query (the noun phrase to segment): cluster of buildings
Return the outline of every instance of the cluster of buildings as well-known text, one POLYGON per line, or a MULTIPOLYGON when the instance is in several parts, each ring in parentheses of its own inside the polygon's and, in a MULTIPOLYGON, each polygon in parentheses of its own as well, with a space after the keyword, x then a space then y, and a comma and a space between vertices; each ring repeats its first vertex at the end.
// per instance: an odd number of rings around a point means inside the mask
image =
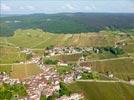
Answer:
POLYGON ((101 50, 96 47, 76 47, 70 46, 66 47, 62 46, 55 46, 57 47, 53 47, 52 49, 46 49, 45 51, 46 57, 55 56, 62 55, 66 55, 77 54, 81 54, 86 51, 87 52, 94 52, 98 54, 100 51, 101 50))
POLYGON ((11 85, 18 84, 20 84, 22 82, 18 79, 14 79, 10 78, 8 74, 5 72, 0 72, 0 84, 4 83, 3 82, 11 85))
POLYGON ((63 79, 64 83, 69 84, 67 83, 72 83, 73 81, 78 80, 82 78, 81 73, 86 72, 90 72, 88 73, 92 72, 92 69, 90 67, 84 66, 82 67, 76 68, 75 70, 70 73, 69 73, 65 75, 64 75, 63 79))
POLYGON ((59 90, 60 88, 59 81, 60 83, 60 76, 54 72, 50 70, 48 68, 41 73, 28 79, 24 80, 24 82, 27 88, 28 98, 31 100, 40 100, 40 96, 42 95, 46 95, 47 97, 52 95, 54 92, 59 90))
POLYGON ((48 56, 53 56, 66 54, 67 55, 79 53, 82 53, 82 51, 75 48, 71 46, 70 47, 58 46, 56 47, 55 47, 51 49, 45 51, 45 53, 48 53, 48 56))

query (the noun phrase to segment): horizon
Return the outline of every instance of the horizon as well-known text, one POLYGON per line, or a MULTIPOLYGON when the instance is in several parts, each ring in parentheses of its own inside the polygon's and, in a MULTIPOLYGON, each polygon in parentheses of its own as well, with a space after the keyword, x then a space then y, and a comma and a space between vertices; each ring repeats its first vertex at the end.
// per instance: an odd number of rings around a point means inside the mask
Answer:
MULTIPOLYGON (((58 13, 34 13, 24 14, 26 13, 18 14, 20 13, 16 14, 0 14, 3 15, 19 15, 17 16, 22 15, 33 15, 40 14, 49 15, 62 14, 81 14, 79 13, 84 14, 134 14, 134 12, 60 12, 58 13)), ((1 16, 0 15, 0 17, 1 17, 1 16)))
POLYGON ((67 13, 134 13, 134 1, 132 0, 112 0, 114 1, 108 0, 87 0, 83 1, 79 0, 61 0, 63 1, 57 0, 44 0, 46 1, 38 0, 33 0, 35 1, 28 0, 22 1, 24 0, 18 0, 20 1, 14 0, 1 0, 0 8, 1 12, 1 14, 35 14, 39 13, 48 14, 67 13))

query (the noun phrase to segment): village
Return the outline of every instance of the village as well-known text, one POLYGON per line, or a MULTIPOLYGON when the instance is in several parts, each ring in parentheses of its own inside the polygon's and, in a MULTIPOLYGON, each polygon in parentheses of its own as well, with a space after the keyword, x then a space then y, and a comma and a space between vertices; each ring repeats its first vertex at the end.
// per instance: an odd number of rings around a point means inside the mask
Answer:
MULTIPOLYGON (((40 56, 36 55, 33 51, 27 48, 22 49, 21 53, 22 52, 28 55, 30 54, 31 55, 31 59, 27 61, 23 62, 20 62, 20 64, 28 64, 33 63, 37 65, 41 70, 42 68, 42 72, 36 75, 26 78, 22 80, 16 79, 11 78, 9 75, 4 72, 1 72, 0 75, 0 84, 5 83, 12 85, 15 84, 19 84, 21 83, 25 85, 27 89, 26 90, 29 96, 20 98, 17 99, 24 100, 40 100, 41 96, 44 95, 47 97, 51 96, 56 92, 60 90, 60 83, 61 81, 65 83, 66 84, 68 84, 78 80, 82 80, 91 79, 91 80, 95 79, 99 79, 99 74, 92 70, 92 66, 81 66, 80 63, 85 61, 85 59, 82 55, 79 59, 72 67, 70 72, 65 72, 65 74, 60 75, 55 68, 54 70, 53 67, 59 66, 64 67, 68 67, 69 65, 69 64, 62 61, 58 61, 57 64, 51 65, 44 64, 43 59, 45 58, 43 57, 49 58, 53 56, 62 55, 83 54, 82 53, 82 52, 87 51, 93 51, 97 53, 101 52, 99 50, 99 49, 91 47, 90 48, 86 47, 76 48, 72 46, 68 47, 64 47, 58 46, 53 48, 44 50, 44 56, 40 56)), ((58 100, 79 100, 83 98, 84 98, 83 94, 78 93, 74 93, 69 96, 64 95, 57 98, 55 99, 58 100)), ((113 78, 114 78, 114 76, 110 71, 106 77, 113 78)), ((132 79, 129 83, 134 84, 134 82, 132 79)))
MULTIPOLYGON (((38 56, 34 56, 36 55, 29 49, 25 49, 21 51, 26 54, 28 55, 32 55, 31 60, 30 60, 24 62, 20 62, 20 64, 28 64, 33 63, 38 65, 43 71, 39 74, 38 75, 32 76, 23 80, 15 79, 9 77, 9 75, 4 72, 3 71, 0 75, 0 80, 1 84, 4 83, 10 84, 11 85, 15 84, 19 84, 21 83, 25 85, 26 85, 27 89, 28 96, 23 98, 18 98, 21 100, 40 100, 41 95, 45 95, 47 97, 51 96, 55 92, 59 90, 60 90, 60 81, 62 81, 67 84, 72 82, 76 80, 81 78, 80 73, 82 72, 78 69, 72 72, 65 75, 61 76, 54 70, 51 69, 53 68, 48 65, 44 65, 42 61, 42 58, 38 56)), ((81 53, 81 51, 79 51, 79 52, 75 50, 71 47, 72 48, 57 48, 57 47, 53 49, 55 50, 50 50, 48 51, 50 56, 53 56, 53 54, 65 54, 66 51, 68 54, 81 53)), ((84 97, 83 96, 83 95, 76 93, 75 93, 68 96, 63 96, 59 98, 56 99, 58 100, 78 100, 84 97)), ((67 65, 69 64, 65 63, 58 62, 58 65, 61 66, 69 66, 67 65)), ((85 70, 90 71, 91 71, 91 68, 87 68, 86 66, 85 70)), ((84 70, 84 67, 83 68, 84 70)))

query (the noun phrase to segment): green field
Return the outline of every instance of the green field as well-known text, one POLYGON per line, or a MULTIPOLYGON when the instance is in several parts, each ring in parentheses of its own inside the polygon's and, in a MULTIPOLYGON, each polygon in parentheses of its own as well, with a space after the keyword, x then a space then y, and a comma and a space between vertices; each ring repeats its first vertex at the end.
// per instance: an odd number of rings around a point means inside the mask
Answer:
POLYGON ((92 64, 92 69, 99 72, 107 74, 105 73, 107 72, 111 72, 117 77, 122 79, 129 80, 130 77, 130 79, 132 78, 133 80, 134 76, 134 65, 133 60, 128 58, 129 59, 124 59, 112 60, 102 61, 98 61, 85 63, 81 64, 84 65, 91 66, 92 64))
POLYGON ((79 92, 83 94, 84 94, 85 98, 85 100, 134 100, 134 94, 133 96, 134 90, 134 86, 121 83, 109 83, 93 82, 76 82, 74 83, 69 85, 70 90, 72 90, 72 92, 79 92))

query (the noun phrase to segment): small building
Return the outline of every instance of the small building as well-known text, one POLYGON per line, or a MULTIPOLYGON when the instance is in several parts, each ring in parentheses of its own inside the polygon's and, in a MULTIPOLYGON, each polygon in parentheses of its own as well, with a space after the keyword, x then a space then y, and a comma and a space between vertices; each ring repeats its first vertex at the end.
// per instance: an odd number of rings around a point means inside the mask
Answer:
POLYGON ((91 68, 92 67, 84 66, 82 67, 83 71, 87 72, 91 72, 92 71, 91 68))
POLYGON ((109 78, 113 78, 115 76, 111 73, 113 72, 107 72, 107 74, 109 78))
POLYGON ((130 80, 130 84, 134 85, 134 80, 132 80, 134 79, 130 80))
POLYGON ((58 66, 68 66, 68 64, 64 61, 60 61, 59 63, 58 61, 58 66))
POLYGON ((85 59, 83 55, 79 60, 83 62, 84 60, 85 62, 85 59))
POLYGON ((115 76, 112 74, 107 75, 111 78, 113 78, 115 76))

